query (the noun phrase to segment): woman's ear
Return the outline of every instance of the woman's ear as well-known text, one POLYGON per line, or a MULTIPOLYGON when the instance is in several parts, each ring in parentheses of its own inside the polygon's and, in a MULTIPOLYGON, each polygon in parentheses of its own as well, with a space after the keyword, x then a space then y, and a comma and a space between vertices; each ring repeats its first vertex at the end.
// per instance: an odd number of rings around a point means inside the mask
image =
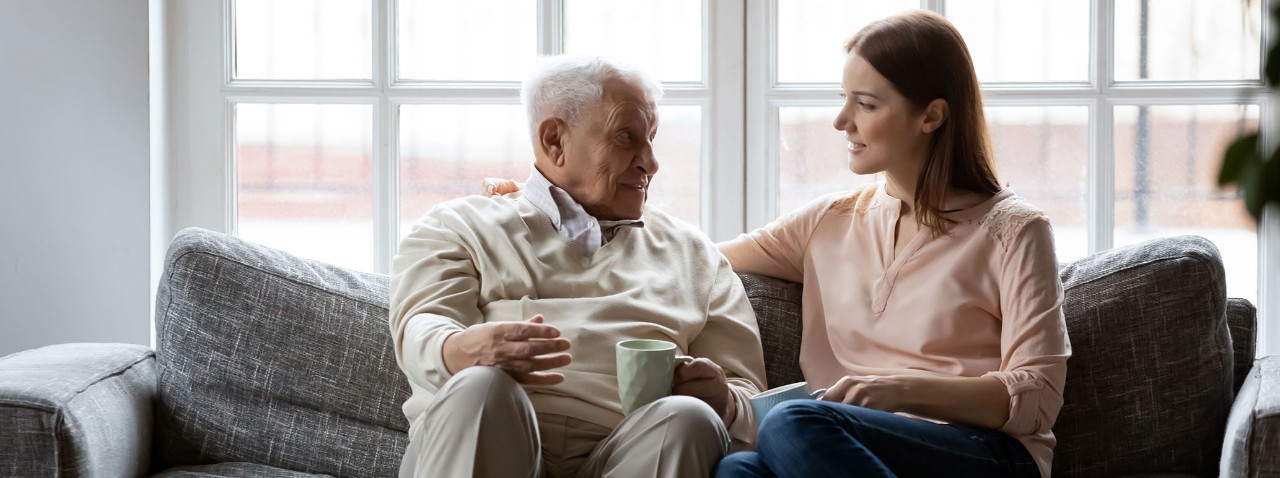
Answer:
POLYGON ((926 134, 931 133, 939 128, 946 120, 949 115, 949 109, 946 100, 939 98, 931 101, 925 108, 922 130, 926 134))
POLYGON ((563 166, 564 160, 564 152, 562 143, 563 135, 566 130, 564 122, 560 118, 551 117, 545 119, 539 123, 537 130, 537 145, 541 154, 549 161, 556 166, 563 166))

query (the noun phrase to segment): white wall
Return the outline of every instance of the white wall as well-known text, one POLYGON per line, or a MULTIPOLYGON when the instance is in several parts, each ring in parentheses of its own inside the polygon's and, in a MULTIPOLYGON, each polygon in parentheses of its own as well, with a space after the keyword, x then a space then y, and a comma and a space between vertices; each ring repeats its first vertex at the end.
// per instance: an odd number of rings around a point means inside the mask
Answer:
POLYGON ((0 355, 48 344, 79 341, 149 344, 149 209, 148 0, 0 0, 0 355))

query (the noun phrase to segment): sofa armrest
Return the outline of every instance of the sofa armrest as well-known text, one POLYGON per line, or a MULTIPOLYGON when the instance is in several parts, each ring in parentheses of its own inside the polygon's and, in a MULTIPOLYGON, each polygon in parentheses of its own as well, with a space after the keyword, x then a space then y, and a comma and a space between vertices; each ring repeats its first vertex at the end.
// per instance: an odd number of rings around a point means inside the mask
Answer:
POLYGON ((154 353, 148 347, 120 344, 61 344, 29 350, 0 358, 0 476, 56 476, 60 477, 107 476, 131 477, 144 476, 149 472, 154 399, 156 386, 154 353))
POLYGON ((1220 476, 1247 477, 1280 476, 1280 440, 1280 355, 1271 355, 1257 360, 1237 395, 1229 415, 1220 468, 1220 476))

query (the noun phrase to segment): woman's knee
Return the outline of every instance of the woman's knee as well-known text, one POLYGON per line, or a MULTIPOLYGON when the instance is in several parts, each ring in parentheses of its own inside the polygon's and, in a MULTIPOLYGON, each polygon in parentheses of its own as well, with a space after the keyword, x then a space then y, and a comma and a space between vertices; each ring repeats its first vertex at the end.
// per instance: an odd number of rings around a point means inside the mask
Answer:
POLYGON ((812 400, 790 400, 782 403, 772 409, 762 421, 760 425, 762 438, 766 436, 774 437, 793 433, 798 429, 829 422, 832 418, 827 408, 829 403, 812 400))
POLYGON ((751 451, 744 451, 731 454, 721 460, 715 469, 714 476, 718 478, 741 477, 768 476, 767 469, 761 461, 758 453, 751 451))

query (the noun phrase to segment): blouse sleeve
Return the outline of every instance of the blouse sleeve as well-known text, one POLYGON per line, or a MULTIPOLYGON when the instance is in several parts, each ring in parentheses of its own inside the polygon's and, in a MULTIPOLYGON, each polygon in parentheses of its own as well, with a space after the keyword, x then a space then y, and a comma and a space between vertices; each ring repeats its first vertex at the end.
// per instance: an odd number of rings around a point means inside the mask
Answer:
POLYGON ((1001 346, 1001 365, 999 371, 987 373, 1004 383, 1010 396, 1009 418, 1000 430, 1013 435, 1026 435, 1048 430, 1052 427, 1063 404, 1063 391, 1070 348, 1062 308, 1063 290, 1058 273, 1051 226, 1042 216, 1032 220, 1015 233, 1005 252, 999 284, 1002 319, 1001 346))
POLYGON ((849 193, 823 196, 777 219, 763 227, 718 244, 720 250, 728 260, 735 272, 741 274, 758 274, 794 282, 803 282, 803 259, 814 230, 835 201, 849 193))

